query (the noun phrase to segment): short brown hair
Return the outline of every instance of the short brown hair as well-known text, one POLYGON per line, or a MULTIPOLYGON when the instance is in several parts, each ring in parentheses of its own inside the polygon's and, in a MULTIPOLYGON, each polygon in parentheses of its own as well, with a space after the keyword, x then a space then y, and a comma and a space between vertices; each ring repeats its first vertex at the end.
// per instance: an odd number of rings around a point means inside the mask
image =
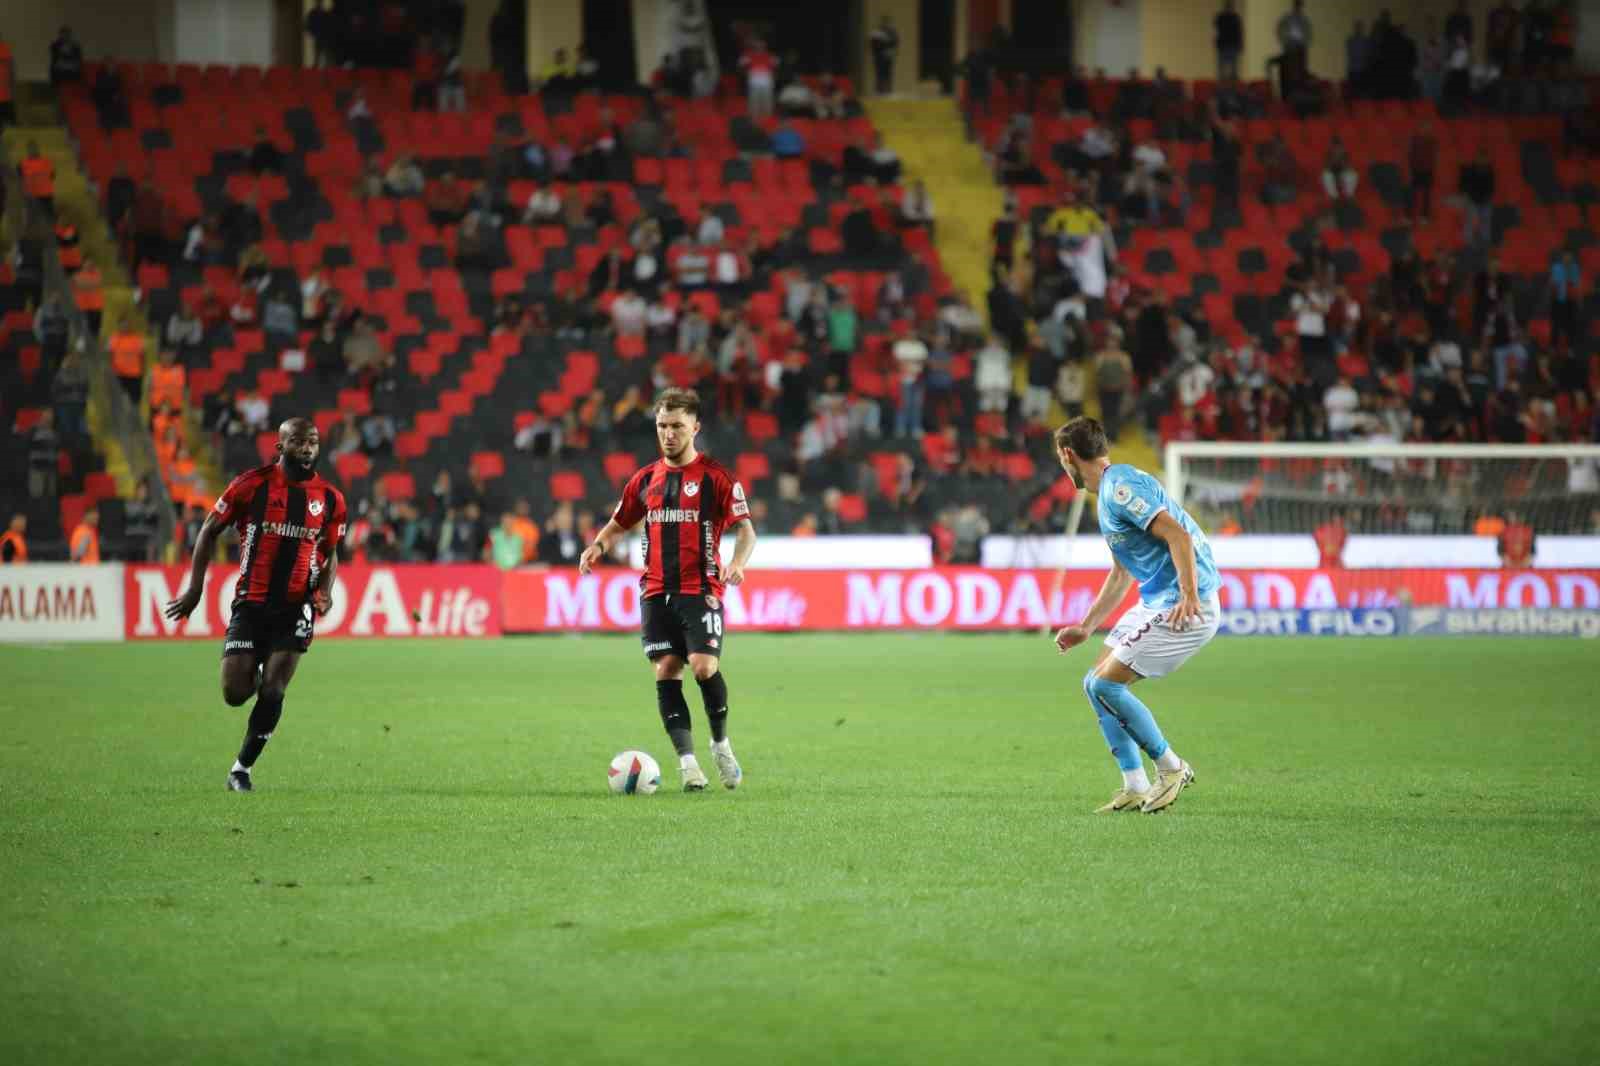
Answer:
POLYGON ((656 399, 653 411, 657 414, 664 410, 681 410, 698 421, 699 415, 700 399, 696 392, 687 388, 670 387, 659 393, 656 399))
POLYGON ((1102 424, 1096 419, 1084 415, 1071 420, 1055 431, 1054 442, 1057 450, 1070 449, 1078 458, 1086 460, 1099 458, 1108 454, 1108 440, 1102 424))

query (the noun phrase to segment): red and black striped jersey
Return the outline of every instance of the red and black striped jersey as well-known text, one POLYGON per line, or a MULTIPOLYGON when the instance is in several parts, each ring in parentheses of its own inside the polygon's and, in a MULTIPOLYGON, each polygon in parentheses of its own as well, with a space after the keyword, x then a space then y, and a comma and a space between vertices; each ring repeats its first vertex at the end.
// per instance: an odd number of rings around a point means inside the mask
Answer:
POLYGON ((320 573, 344 537, 347 518, 345 501, 341 493, 317 474, 298 482, 288 479, 276 462, 247 472, 235 478, 214 505, 216 516, 237 529, 241 540, 238 584, 233 603, 257 603, 274 607, 297 608, 310 600, 320 573))
POLYGON ((645 572, 641 579, 642 594, 647 597, 664 594, 723 594, 719 548, 722 535, 734 522, 749 519, 749 509, 742 486, 725 467, 702 454, 684 467, 673 467, 661 459, 639 470, 628 481, 612 518, 625 529, 644 521, 645 572))

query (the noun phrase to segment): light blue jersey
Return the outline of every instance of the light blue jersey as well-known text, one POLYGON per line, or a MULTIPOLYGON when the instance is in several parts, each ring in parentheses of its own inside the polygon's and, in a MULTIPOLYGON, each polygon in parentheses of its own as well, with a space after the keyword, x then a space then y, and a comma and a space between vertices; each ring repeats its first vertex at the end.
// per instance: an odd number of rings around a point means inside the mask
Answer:
POLYGON ((1197 523, 1168 496, 1156 478, 1127 464, 1113 464, 1105 470, 1098 493, 1097 513, 1099 525, 1117 562, 1138 581, 1142 602, 1157 608, 1175 605, 1179 598, 1178 574, 1167 544, 1148 530, 1158 513, 1164 510, 1188 532, 1193 541, 1199 599, 1203 602, 1216 592, 1220 583, 1209 543, 1197 523))

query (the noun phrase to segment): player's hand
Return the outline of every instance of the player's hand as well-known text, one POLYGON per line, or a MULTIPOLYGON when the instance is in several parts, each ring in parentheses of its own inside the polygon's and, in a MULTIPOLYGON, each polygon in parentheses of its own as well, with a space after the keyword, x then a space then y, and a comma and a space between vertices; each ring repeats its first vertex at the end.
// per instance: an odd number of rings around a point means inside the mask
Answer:
POLYGON ((1202 609, 1197 595, 1190 593, 1182 593, 1178 602, 1170 611, 1168 617, 1168 624, 1175 632, 1181 632, 1188 628, 1191 623, 1199 621, 1202 613, 1202 609))
POLYGON ((736 564, 730 564, 724 574, 724 583, 731 586, 737 586, 741 584, 744 578, 744 566, 736 564))
POLYGON ((1079 624, 1061 628, 1055 635, 1055 642, 1060 652, 1064 653, 1088 639, 1088 630, 1079 624))
POLYGON ((604 551, 599 544, 591 544, 583 552, 580 557, 579 564, 580 575, 587 576, 605 555, 604 551))
POLYGON ((320 616, 327 615, 331 610, 333 601, 330 588, 323 587, 316 590, 313 599, 313 604, 316 614, 320 616))
POLYGON ((199 604, 201 597, 201 591, 192 588, 185 591, 166 605, 164 612, 166 618, 173 621, 181 621, 187 619, 199 604))

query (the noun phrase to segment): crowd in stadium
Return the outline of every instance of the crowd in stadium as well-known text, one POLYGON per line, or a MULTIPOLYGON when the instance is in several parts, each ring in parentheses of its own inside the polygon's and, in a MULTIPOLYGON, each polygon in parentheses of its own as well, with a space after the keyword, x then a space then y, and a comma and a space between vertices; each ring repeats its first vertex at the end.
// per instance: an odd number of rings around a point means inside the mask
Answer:
MULTIPOLYGON (((1587 84, 1565 73, 1570 25, 1491 20, 1486 63, 1469 63, 1474 28, 1464 12, 1414 38, 1396 23, 1353 28, 1343 82, 1320 79, 1305 63, 1312 26, 1296 4, 1278 25, 1277 87, 1237 81, 1237 18, 1228 4, 1217 19, 1218 83, 1017 71, 1002 31, 962 62, 964 108, 1009 193, 993 229, 992 282, 982 315, 944 277, 932 246, 938 219, 929 195, 864 119, 847 78, 806 74, 755 36, 744 41, 734 76, 712 79, 698 51, 672 52, 633 93, 596 95, 600 72, 583 51, 557 54, 530 86, 551 121, 534 133, 510 111, 521 98, 461 73, 459 2, 390 11, 345 5, 313 11, 308 27, 326 64, 401 67, 409 93, 374 98, 361 81, 338 82, 336 127, 283 112, 283 127, 234 132, 227 165, 190 204, 127 158, 103 181, 102 204, 161 346, 151 351, 132 322, 104 323, 111 368, 145 411, 190 545, 211 492, 197 450, 231 473, 259 462, 261 439, 304 393, 261 388, 272 376, 215 372, 215 355, 256 337, 276 370, 344 398, 322 426, 327 466, 352 456, 353 550, 371 558, 571 562, 613 491, 603 476, 563 499, 476 466, 459 446, 409 448, 430 391, 394 317, 417 315, 428 333, 451 314, 377 299, 396 273, 364 262, 373 291, 351 291, 346 252, 302 260, 268 250, 307 239, 333 203, 369 212, 386 250, 397 223, 427 224, 421 269, 455 271, 486 345, 515 353, 601 351, 603 373, 569 396, 483 434, 539 473, 651 452, 650 395, 668 384, 698 389, 713 450, 750 459, 757 524, 800 535, 870 529, 932 532, 941 559, 972 559, 990 529, 1052 529, 1068 500, 1045 443, 1053 418, 1095 408, 1116 436, 1126 423, 1162 440, 1600 441, 1587 207, 1598 196, 1589 163, 1587 84), (673 194, 675 175, 707 164, 729 182, 756 180, 786 162, 805 210, 779 224, 673 194), (1441 125, 1458 116, 1553 116, 1559 136, 1443 166, 1441 125), (481 155, 391 148, 397 107, 484 119, 493 133, 481 155), (1362 107, 1404 107, 1405 148, 1391 161, 1333 134, 1310 160, 1298 133, 1362 107), (1530 198, 1568 208, 1544 263, 1507 270, 1500 244, 1535 227, 1530 198), (545 285, 489 283, 525 263, 516 241, 559 229, 545 285), (312 173, 309 158, 334 140, 353 147, 354 171, 312 173), (706 100, 733 116, 714 137, 686 117, 706 100), (206 440, 189 439, 183 409, 197 415, 206 440)), ((33 497, 53 495, 48 459, 59 441, 86 448, 83 355, 67 350, 63 309, 38 297, 42 248, 19 240, 13 259, 50 396, 29 428, 33 497)), ((92 102, 95 137, 137 134, 151 151, 171 147, 135 113, 180 103, 185 89, 160 78, 130 85, 116 65, 86 66, 66 48, 54 80, 92 102)), ((58 219, 55 247, 81 312, 97 326, 99 269, 78 255, 74 221, 58 219)), ((48 207, 48 181, 35 150, 18 162, 30 196, 48 207)), ((155 554, 139 517, 122 525, 129 555, 155 554)))

